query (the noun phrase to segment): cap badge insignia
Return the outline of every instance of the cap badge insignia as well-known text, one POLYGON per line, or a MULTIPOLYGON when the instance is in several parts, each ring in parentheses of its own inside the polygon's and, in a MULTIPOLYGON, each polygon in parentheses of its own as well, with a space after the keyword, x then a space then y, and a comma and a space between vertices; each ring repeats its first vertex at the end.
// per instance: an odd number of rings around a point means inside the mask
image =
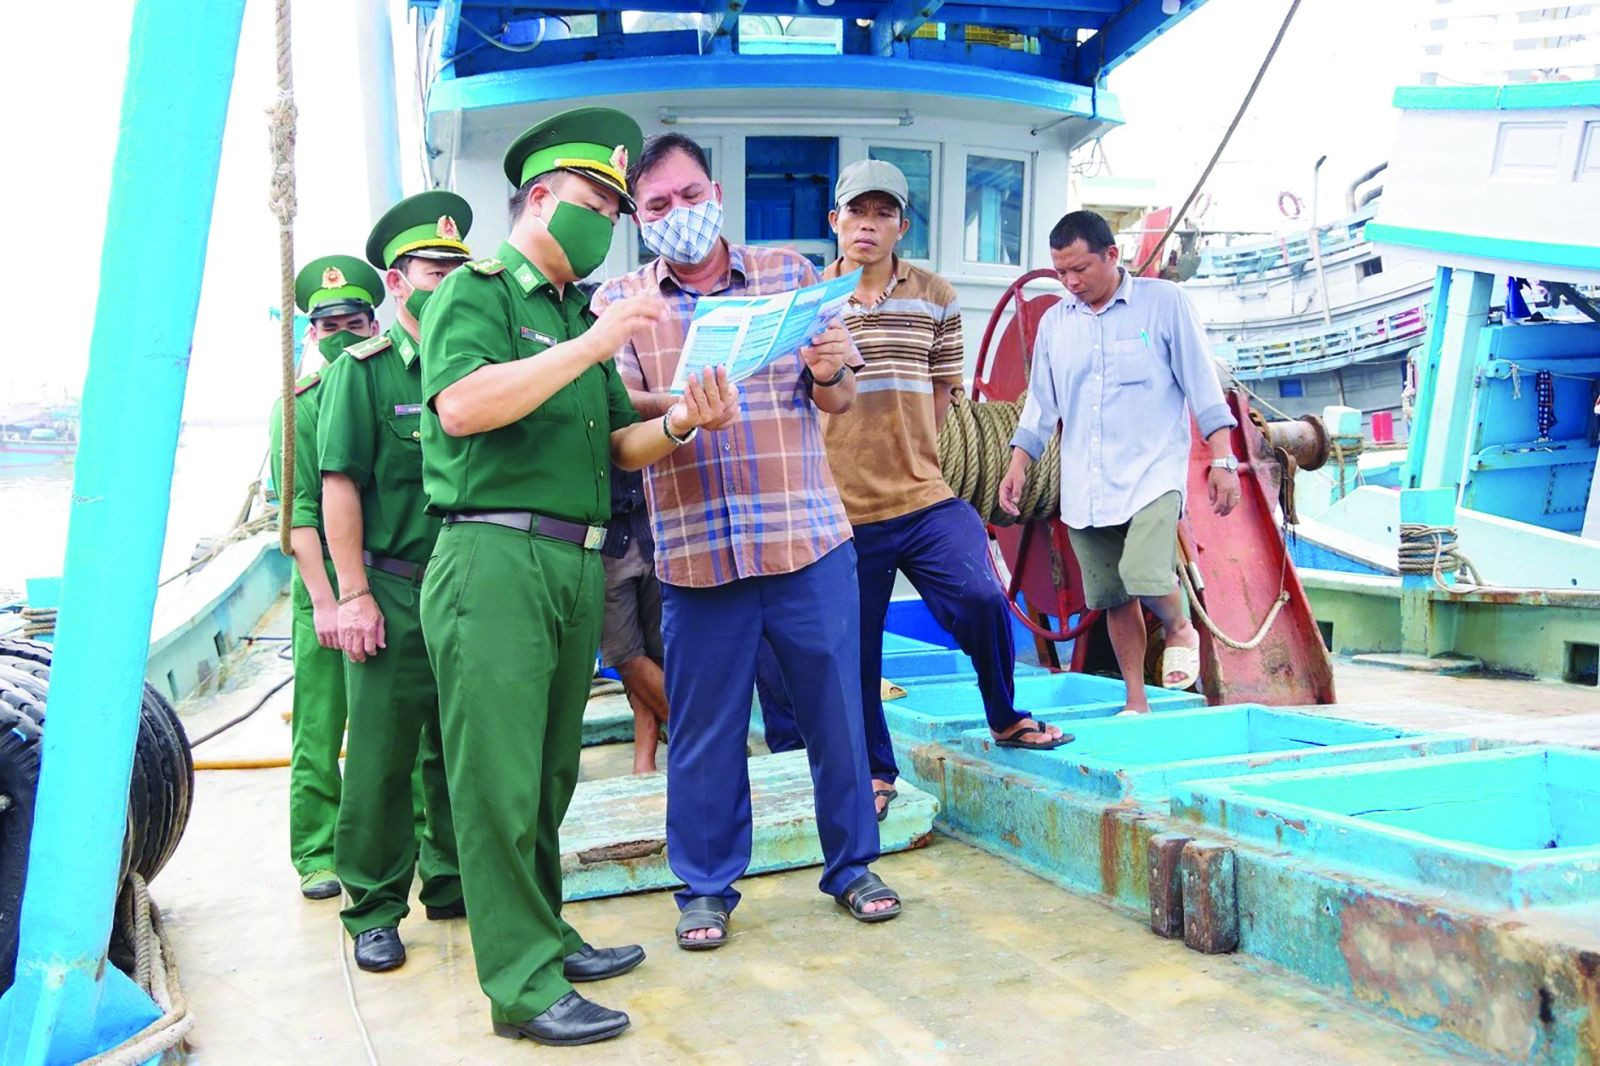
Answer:
POLYGON ((436 228, 436 235, 443 239, 459 241, 460 235, 458 227, 455 221, 451 216, 446 215, 439 218, 436 228))
POLYGON ((324 272, 322 276, 323 288, 330 289, 344 287, 347 283, 345 277, 339 268, 330 266, 324 272))

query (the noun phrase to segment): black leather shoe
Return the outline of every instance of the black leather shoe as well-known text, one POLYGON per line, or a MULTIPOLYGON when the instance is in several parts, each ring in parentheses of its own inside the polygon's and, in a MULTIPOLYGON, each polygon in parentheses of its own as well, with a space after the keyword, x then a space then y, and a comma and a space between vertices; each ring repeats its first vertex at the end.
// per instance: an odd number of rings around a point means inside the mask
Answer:
POLYGON ((495 1035, 512 1039, 530 1039, 544 1045, 568 1046, 592 1043, 616 1037, 629 1027, 630 1021, 626 1013, 601 1006, 586 999, 576 992, 569 992, 544 1012, 523 1023, 494 1022, 493 1029, 495 1035))
POLYGON ((358 966, 363 970, 371 972, 381 972, 397 968, 405 962, 407 954, 396 927, 382 927, 359 933, 355 939, 354 955, 358 966))
POLYGON ((467 917, 467 912, 464 899, 454 904, 440 907, 430 906, 425 906, 425 915, 428 921, 442 921, 467 917))
POLYGON ((637 945, 630 945, 597 949, 586 943, 580 950, 566 956, 563 962, 564 977, 572 983, 603 980, 624 974, 634 969, 644 961, 645 955, 643 948, 637 945))

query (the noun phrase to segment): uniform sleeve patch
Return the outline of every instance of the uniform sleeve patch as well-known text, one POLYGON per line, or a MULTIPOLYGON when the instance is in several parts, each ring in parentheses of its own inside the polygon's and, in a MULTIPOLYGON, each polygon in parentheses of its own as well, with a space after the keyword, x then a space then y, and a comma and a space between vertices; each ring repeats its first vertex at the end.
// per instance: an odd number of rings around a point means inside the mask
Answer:
POLYGON ((505 271, 505 265, 497 258, 491 258, 469 261, 466 265, 470 270, 483 275, 493 275, 505 271))
POLYGON ((315 373, 299 380, 296 384, 294 395, 298 397, 317 385, 320 381, 320 373, 315 373))

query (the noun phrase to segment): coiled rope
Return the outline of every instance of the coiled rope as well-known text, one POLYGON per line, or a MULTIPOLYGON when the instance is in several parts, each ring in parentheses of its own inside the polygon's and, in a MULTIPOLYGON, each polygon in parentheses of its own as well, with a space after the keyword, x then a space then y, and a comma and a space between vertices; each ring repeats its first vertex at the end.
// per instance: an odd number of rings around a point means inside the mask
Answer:
POLYGON ((45 608, 23 607, 20 612, 24 622, 23 637, 27 639, 37 639, 54 633, 57 620, 57 608, 45 608))
POLYGON ((160 1056, 180 1043, 195 1023, 180 983, 175 954, 158 908, 150 898, 145 880, 138 873, 129 873, 127 882, 131 895, 132 938, 135 955, 134 981, 150 996, 162 1013, 161 1017, 121 1044, 86 1060, 84 1066, 138 1066, 160 1056))
POLYGON ((1021 402, 974 402, 959 393, 947 413, 938 438, 938 459, 945 480, 957 497, 971 504, 987 523, 1006 527, 1021 521, 1044 520, 1059 517, 1060 493, 1060 434, 1053 434, 1041 459, 1029 466, 1019 504, 1020 517, 1003 512, 998 505, 999 488, 1010 463, 1012 437, 1019 421, 1021 402))
MULTIPOLYGON (((290 20, 290 0, 277 0, 275 34, 278 93, 275 103, 268 111, 272 171, 269 204, 278 221, 280 270, 280 344, 282 412, 282 468, 279 472, 279 500, 293 500, 296 444, 294 401, 294 323, 295 287, 293 221, 297 211, 294 164, 297 111, 293 96, 290 20)), ((292 554, 290 539, 292 507, 279 508, 280 549, 285 555, 292 554)))
POLYGON ((1400 528, 1400 542, 1398 550, 1398 568, 1401 574, 1430 575, 1441 590, 1448 592, 1469 592, 1484 587, 1485 583, 1471 560, 1461 552, 1457 540, 1457 529, 1452 526, 1439 526, 1417 523, 1401 523, 1400 528), (1450 583, 1444 582, 1444 574, 1462 574, 1466 579, 1450 583))

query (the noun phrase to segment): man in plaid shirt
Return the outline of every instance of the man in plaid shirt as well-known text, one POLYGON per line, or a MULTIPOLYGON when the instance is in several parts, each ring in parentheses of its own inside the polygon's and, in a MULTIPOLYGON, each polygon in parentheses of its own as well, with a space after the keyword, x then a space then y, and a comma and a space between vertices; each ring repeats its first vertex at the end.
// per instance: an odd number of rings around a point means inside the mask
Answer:
MULTIPOLYGON (((738 411, 646 474, 662 601, 666 688, 671 715, 668 773, 667 842, 672 869, 683 881, 677 939, 683 949, 704 950, 725 944, 728 916, 740 898, 733 885, 749 866, 752 833, 746 738, 760 640, 769 641, 796 709, 815 783, 816 818, 825 861, 820 887, 862 921, 882 921, 899 915, 898 895, 867 869, 880 853, 862 723, 856 567, 851 530, 827 461, 820 412, 843 413, 853 402, 859 357, 845 329, 836 323, 800 351, 742 382, 738 411)), ((635 293, 658 293, 670 307, 667 318, 631 338, 616 355, 617 367, 643 417, 664 409, 698 297, 760 295, 790 291, 820 280, 813 264, 791 250, 731 245, 721 237, 721 196, 702 149, 690 139, 669 133, 650 140, 628 176, 643 240, 659 257, 632 273, 605 283, 593 298, 594 311, 635 293)))

